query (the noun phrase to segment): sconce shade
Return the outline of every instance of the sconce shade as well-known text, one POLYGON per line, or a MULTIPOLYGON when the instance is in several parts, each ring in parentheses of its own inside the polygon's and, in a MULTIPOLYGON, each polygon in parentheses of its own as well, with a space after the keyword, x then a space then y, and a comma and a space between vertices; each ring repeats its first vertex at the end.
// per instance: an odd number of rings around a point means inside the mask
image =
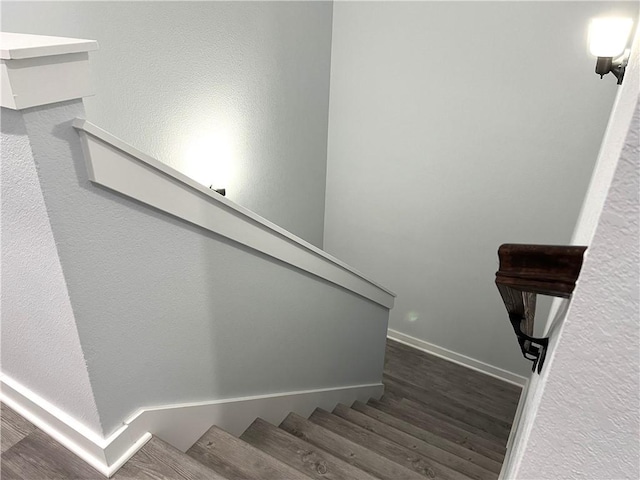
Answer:
POLYGON ((589 29, 589 47, 591 54, 597 57, 615 57, 621 55, 624 51, 627 45, 628 38, 633 24, 633 20, 629 18, 596 18, 591 21, 589 29))

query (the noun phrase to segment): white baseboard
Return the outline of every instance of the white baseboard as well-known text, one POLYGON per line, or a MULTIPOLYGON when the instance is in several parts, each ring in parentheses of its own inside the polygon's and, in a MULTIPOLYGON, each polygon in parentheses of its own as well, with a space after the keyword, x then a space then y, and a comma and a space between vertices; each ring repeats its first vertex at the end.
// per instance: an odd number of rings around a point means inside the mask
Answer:
POLYGON ((528 380, 524 377, 494 366, 438 346, 417 338, 402 333, 392 329, 388 329, 388 338, 428 353, 445 359, 499 379, 512 384, 523 387, 528 380))
POLYGON ((260 417, 277 425, 292 411, 307 418, 317 406, 331 411, 338 403, 352 404, 356 399, 365 402, 371 398, 381 398, 384 388, 381 383, 289 392, 146 408, 141 409, 124 423, 122 427, 107 438, 102 438, 50 403, 6 375, 1 375, 2 388, 0 398, 7 405, 107 477, 111 476, 154 435, 184 452, 211 426, 215 425, 235 435, 241 434, 256 418, 260 417))

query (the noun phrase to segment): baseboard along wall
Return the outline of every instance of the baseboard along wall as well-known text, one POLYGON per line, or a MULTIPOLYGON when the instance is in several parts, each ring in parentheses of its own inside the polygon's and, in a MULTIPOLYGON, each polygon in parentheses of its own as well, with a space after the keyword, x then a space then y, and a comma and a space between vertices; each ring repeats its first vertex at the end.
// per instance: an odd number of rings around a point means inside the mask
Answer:
POLYGON ((14 380, 3 374, 0 378, 1 386, 0 400, 107 477, 111 476, 152 437, 156 436, 184 452, 194 444, 211 426, 215 425, 238 436, 258 417, 277 425, 291 412, 307 417, 318 407, 331 411, 339 403, 352 404, 356 399, 365 402, 372 398, 378 399, 383 395, 384 386, 380 383, 287 392, 200 402, 142 408, 123 423, 122 427, 105 439, 96 434, 49 402, 14 380))

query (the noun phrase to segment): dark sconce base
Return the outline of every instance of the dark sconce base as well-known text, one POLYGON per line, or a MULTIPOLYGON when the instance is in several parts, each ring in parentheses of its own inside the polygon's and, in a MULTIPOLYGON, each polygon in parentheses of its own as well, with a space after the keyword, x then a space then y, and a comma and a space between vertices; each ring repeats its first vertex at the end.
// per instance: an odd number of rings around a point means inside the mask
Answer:
POLYGON ((219 194, 223 196, 226 196, 226 188, 214 189, 212 184, 209 188, 219 194))
POLYGON ((601 80, 605 74, 612 73, 617 79, 617 84, 621 85, 624 78, 625 71, 627 64, 627 59, 621 59, 623 60, 618 59, 614 62, 613 57, 598 57, 597 59, 595 71, 600 76, 601 80))

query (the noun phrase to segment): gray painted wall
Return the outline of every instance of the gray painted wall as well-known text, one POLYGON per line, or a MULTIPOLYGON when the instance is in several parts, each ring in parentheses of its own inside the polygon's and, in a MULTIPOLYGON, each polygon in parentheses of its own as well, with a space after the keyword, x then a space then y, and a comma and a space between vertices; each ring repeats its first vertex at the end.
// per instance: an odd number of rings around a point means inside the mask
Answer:
MULTIPOLYGON (((530 363, 522 358, 494 282, 498 246, 505 242, 569 244, 617 88, 612 77, 601 80, 593 72, 595 61, 587 52, 587 28, 590 17, 615 12, 637 13, 636 3, 578 2, 337 2, 334 7, 324 248, 398 293, 389 328, 515 373, 528 374, 530 363)), ((546 307, 539 309, 538 317, 544 325, 546 307)))
POLYGON ((98 95, 86 100, 87 118, 97 125, 206 185, 219 183, 219 176, 228 178, 222 182, 229 198, 321 248, 323 236, 332 2, 2 2, 2 31, 97 39, 101 49, 90 58, 98 95))
POLYGON ((66 412, 71 412, 76 420, 95 433, 102 434, 102 429, 96 407, 68 293, 50 225, 25 125, 21 113, 1 108, 2 147, 1 178, 1 270, 2 274, 1 293, 1 356, 3 373, 66 412))
POLYGON ((165 214, 89 183, 78 135, 71 126, 72 118, 84 116, 81 101, 24 110, 24 121, 37 167, 38 174, 77 324, 78 331, 105 436, 109 434, 140 407, 380 382, 381 376, 389 310, 348 291, 165 214))

